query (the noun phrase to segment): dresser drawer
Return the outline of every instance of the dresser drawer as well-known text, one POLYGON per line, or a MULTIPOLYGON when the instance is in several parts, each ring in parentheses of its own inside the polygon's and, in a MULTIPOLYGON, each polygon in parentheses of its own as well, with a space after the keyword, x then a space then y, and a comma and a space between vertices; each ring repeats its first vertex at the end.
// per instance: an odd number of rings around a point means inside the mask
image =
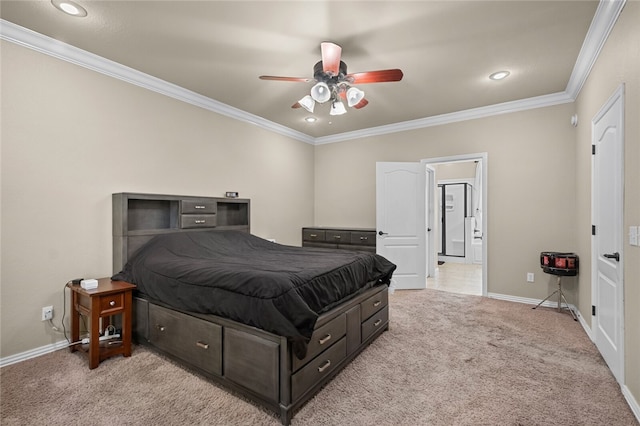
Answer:
POLYGON ((309 229, 303 229, 303 241, 317 241, 324 242, 325 240, 325 231, 323 230, 309 229))
POLYGON ((346 314, 342 314, 321 327, 312 334, 311 339, 308 345, 306 358, 300 359, 294 356, 293 357, 293 363, 292 370, 296 371, 319 354, 336 342, 346 334, 346 314))
POLYGON ((388 304, 388 288, 385 287, 383 290, 370 297, 366 300, 361 303, 361 318, 363 322, 380 310, 388 304))
POLYGON ((159 348, 186 361, 196 367, 213 374, 222 375, 222 355, 221 351, 222 339, 222 326, 151 304, 149 304, 149 341, 159 348))
POLYGON ((192 200, 182 200, 181 205, 181 213, 186 214, 217 214, 217 202, 209 200, 200 201, 192 200))
POLYGON ((292 403, 297 400, 314 385, 318 383, 323 377, 328 375, 332 371, 346 358, 346 338, 343 338, 311 361, 303 368, 293 375, 291 380, 292 398, 292 403))
POLYGON ((327 230, 325 233, 325 242, 332 242, 337 244, 344 243, 349 244, 351 237, 351 233, 347 231, 327 230))
POLYGON ((200 228, 215 227, 217 222, 217 218, 215 214, 182 214, 181 217, 181 228, 185 229, 188 228, 200 228))
POLYGON ((378 330, 385 327, 388 322, 388 306, 386 306, 377 312, 362 324, 361 334, 362 338, 362 342, 364 342, 373 334, 378 330))
POLYGON ((376 246, 376 236, 375 232, 370 232, 366 231, 362 232, 360 231, 352 231, 350 234, 350 243, 354 245, 372 246, 376 246))

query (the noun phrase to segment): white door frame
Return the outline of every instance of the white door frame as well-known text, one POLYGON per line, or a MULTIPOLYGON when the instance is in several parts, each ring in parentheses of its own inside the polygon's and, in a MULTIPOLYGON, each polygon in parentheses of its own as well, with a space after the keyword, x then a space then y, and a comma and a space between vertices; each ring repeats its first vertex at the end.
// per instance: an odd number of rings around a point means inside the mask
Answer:
MULTIPOLYGON (((615 370, 609 366, 620 385, 624 384, 625 371, 624 336, 624 231, 624 132, 624 101, 625 85, 621 84, 601 108, 592 120, 591 137, 592 146, 596 144, 596 137, 595 130, 596 124, 617 102, 621 102, 621 116, 618 123, 621 142, 619 157, 616 159, 618 163, 614 168, 619 171, 621 182, 620 193, 614 202, 619 210, 616 220, 619 224, 618 235, 619 246, 617 249, 621 258, 618 264, 619 278, 615 300, 617 317, 615 318, 617 339, 617 365, 615 370)), ((598 302, 598 294, 599 258, 602 254, 596 240, 597 236, 592 236, 591 253, 591 294, 592 306, 598 302)), ((591 174, 591 223, 596 225, 596 235, 598 224, 596 220, 597 216, 596 193, 596 155, 592 155, 591 174)), ((599 324, 599 313, 600 307, 596 305, 596 314, 592 320, 591 329, 593 342, 598 346, 599 324)))
POLYGON ((487 285, 488 281, 488 258, 489 256, 487 243, 488 239, 487 227, 488 219, 488 178, 488 152, 476 153, 458 155, 443 157, 430 158, 421 160, 421 163, 428 165, 434 165, 440 163, 462 162, 471 161, 480 161, 482 169, 482 202, 483 216, 482 225, 482 277, 482 295, 487 297, 488 293, 487 285))
POLYGON ((427 277, 434 277, 437 261, 437 253, 435 243, 435 234, 437 236, 435 203, 436 189, 437 185, 435 179, 435 169, 425 163, 427 196, 427 203, 425 212, 426 214, 426 228, 427 232, 426 236, 427 250, 427 277))

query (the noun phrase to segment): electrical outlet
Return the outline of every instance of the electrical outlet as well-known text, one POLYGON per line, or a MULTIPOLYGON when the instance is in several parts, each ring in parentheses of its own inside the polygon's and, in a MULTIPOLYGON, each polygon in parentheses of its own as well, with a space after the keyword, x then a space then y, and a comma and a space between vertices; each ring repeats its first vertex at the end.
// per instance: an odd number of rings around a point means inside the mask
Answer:
POLYGON ((534 273, 530 272, 528 272, 527 275, 527 282, 534 282, 534 273))
POLYGON ((42 307, 42 316, 41 320, 43 321, 47 321, 52 319, 53 317, 53 306, 42 307))

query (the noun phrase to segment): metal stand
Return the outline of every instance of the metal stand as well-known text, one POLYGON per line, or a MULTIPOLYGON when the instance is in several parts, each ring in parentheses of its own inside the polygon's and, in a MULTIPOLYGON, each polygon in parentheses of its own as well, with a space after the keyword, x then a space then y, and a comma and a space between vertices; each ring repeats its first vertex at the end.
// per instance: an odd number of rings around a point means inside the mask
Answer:
POLYGON ((562 312, 562 300, 566 305, 566 307, 569 311, 575 321, 579 321, 572 309, 570 308, 568 303, 561 288, 561 276, 557 276, 557 281, 558 289, 549 295, 534 307, 531 309, 535 309, 541 305, 551 297, 558 292, 557 307, 558 312, 562 312))

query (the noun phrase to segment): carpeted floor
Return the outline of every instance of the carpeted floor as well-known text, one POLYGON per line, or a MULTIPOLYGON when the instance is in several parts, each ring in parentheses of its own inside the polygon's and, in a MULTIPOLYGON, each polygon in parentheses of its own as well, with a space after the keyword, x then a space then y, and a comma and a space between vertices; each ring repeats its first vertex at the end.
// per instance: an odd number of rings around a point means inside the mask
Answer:
MULTIPOLYGON (((433 290, 397 291, 390 296, 391 327, 319 393, 293 416, 292 425, 628 425, 638 425, 616 382, 594 346, 582 329, 568 314, 545 308, 534 310, 528 305, 433 290)), ((89 370, 83 355, 63 350, 0 369, 0 422, 4 425, 48 424, 53 425, 182 425, 278 425, 275 415, 237 397, 145 348, 137 345, 131 358, 116 357, 103 362, 96 370, 89 370)))

